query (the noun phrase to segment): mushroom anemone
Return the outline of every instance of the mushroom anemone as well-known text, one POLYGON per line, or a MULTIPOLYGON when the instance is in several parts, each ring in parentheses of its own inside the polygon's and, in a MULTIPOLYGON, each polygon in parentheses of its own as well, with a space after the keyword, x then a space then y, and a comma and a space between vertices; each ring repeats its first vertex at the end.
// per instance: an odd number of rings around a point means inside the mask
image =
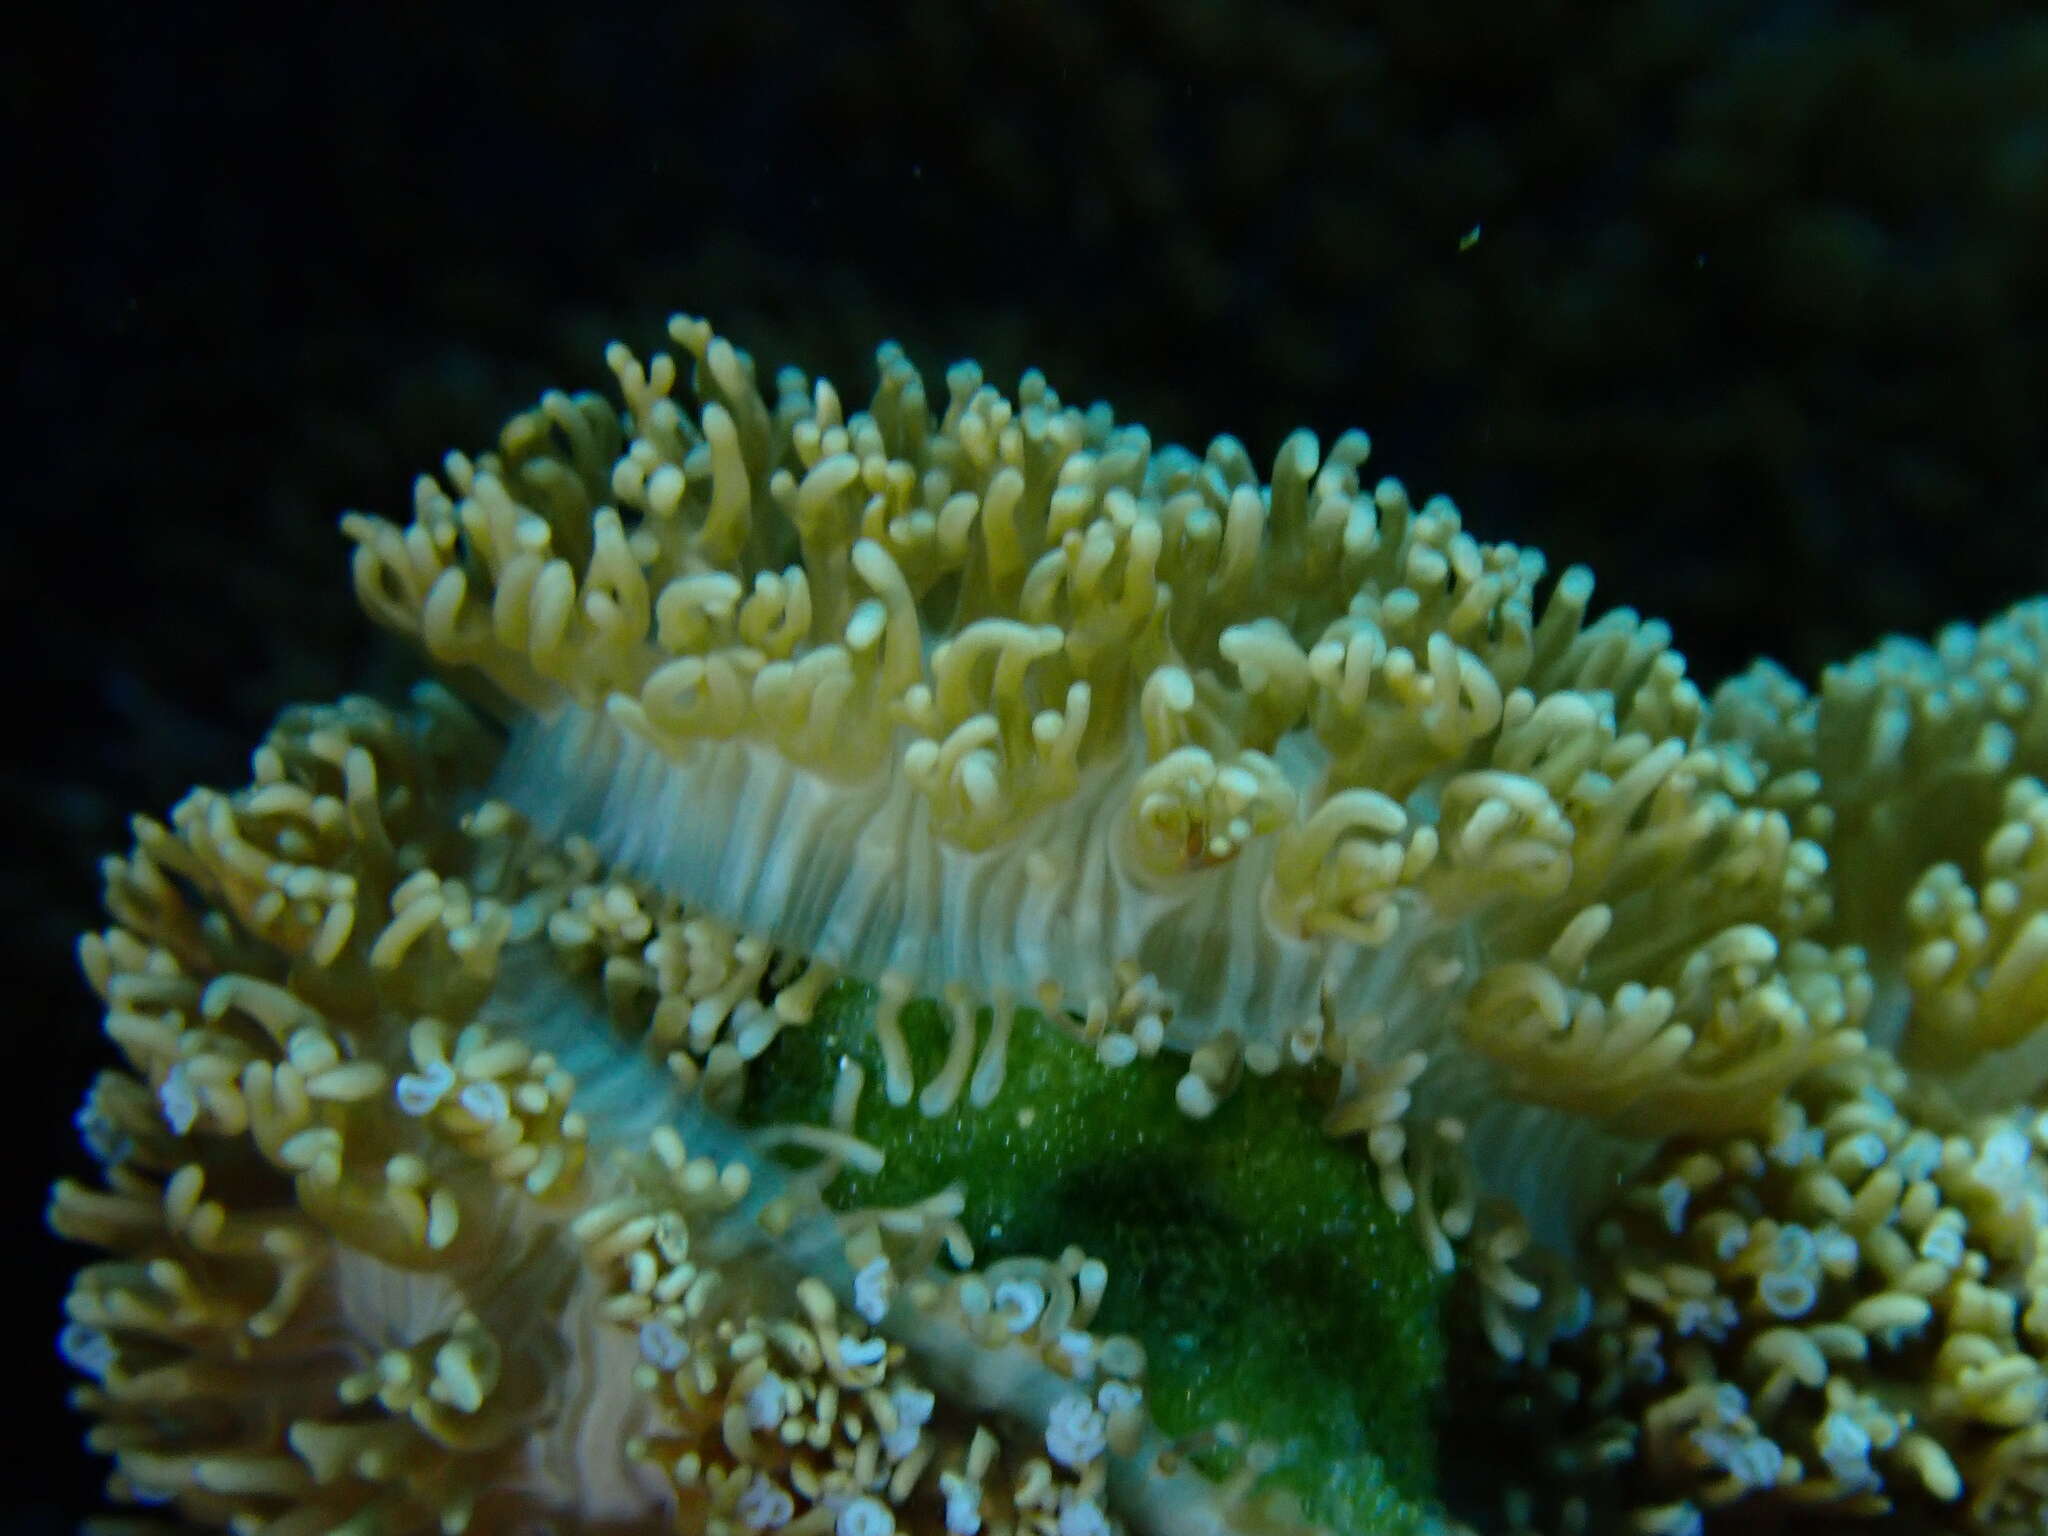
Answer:
POLYGON ((1554 1507, 1565 1530, 1629 1507, 1639 1530, 1677 1533, 1754 1495, 1832 1514, 1968 1504, 1979 1529, 2039 1514, 2043 1303, 2031 1299, 2045 1128, 2012 1107, 2038 1087, 2048 885, 2033 878, 2041 792, 2015 766, 2044 751, 2032 611, 1932 651, 1891 648, 1831 675, 1816 700, 1766 669, 1705 700, 1661 625, 1620 609, 1590 620, 1591 577, 1466 533, 1454 506, 1366 476, 1366 436, 1287 438, 1267 474, 1227 436, 1196 456, 1023 378, 1013 401, 957 365, 940 400, 892 346, 866 410, 792 369, 764 397, 750 360, 697 319, 673 320, 674 353, 607 352, 621 401, 555 394, 416 486, 410 523, 347 517, 363 606, 423 649, 444 679, 401 710, 357 700, 283 716, 239 793, 197 791, 106 868, 110 928, 80 950, 129 1070, 103 1076, 81 1118, 107 1187, 59 1186, 54 1224, 112 1255, 80 1273, 65 1339, 119 1493, 243 1532, 578 1529, 1155 1536, 1309 1529, 1314 1516, 1263 1476, 1279 1453, 1226 1423, 1167 1434, 1139 1339, 1100 1324, 1117 1276, 1073 1240, 978 1261, 963 1180, 862 1198, 930 1127, 995 1113, 1020 1142, 1041 1110, 1010 1078, 1045 1039, 1104 1076, 1156 1081, 1203 1135, 1279 1083, 1366 1181, 1316 1220, 1389 1210, 1424 1268, 1446 1275, 1517 1402, 1559 1395, 1510 1512, 1554 1507), (820 1007, 850 986, 873 998, 857 1043, 829 1041, 820 1007), (1938 1360, 1878 1370, 1942 1316, 1938 1360), (789 1097, 806 1041, 817 1092, 789 1097))

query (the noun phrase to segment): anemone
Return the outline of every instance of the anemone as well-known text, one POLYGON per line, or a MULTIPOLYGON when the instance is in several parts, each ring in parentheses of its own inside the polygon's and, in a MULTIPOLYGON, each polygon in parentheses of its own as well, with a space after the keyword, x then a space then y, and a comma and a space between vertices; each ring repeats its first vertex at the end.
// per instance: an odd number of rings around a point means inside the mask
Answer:
POLYGON ((1838 898, 1829 933, 1855 942, 1874 1002, 1866 1017, 1870 1048, 1794 1083, 1760 1122, 1731 1137, 1674 1136, 1595 1225, 1579 1250, 1593 1305, 1587 1329, 1554 1345, 1527 1380, 1549 1420, 1534 1435, 1555 1485, 1574 1490, 1553 1507, 1569 1527, 1620 1505, 1641 1532, 1691 1533, 1716 1520, 1871 1519, 1899 1529, 2020 1534, 2040 1530, 2048 1491, 2048 1124, 2040 1104, 2048 979, 2042 864, 2048 844, 2048 729, 2041 714, 2047 608, 2037 599, 1978 627, 1955 624, 1931 645, 1897 638, 1826 672, 1813 695, 1768 663, 1726 684, 1713 698, 1714 734, 1748 740, 1801 802, 1794 820, 1826 853, 1838 898))
MULTIPOLYGON (((255 784, 234 797, 198 792, 106 872, 115 927, 81 945, 112 1036, 137 1071, 102 1077, 80 1122, 111 1171, 106 1191, 61 1184, 51 1214, 58 1231, 116 1254, 79 1274, 62 1345, 96 1384, 82 1393, 120 1496, 263 1532, 502 1529, 547 1511, 599 1528, 889 1532, 912 1493, 930 1495, 937 1529, 1105 1529, 1110 1497, 1138 1528, 1230 1529, 1231 1498, 1165 1461, 1142 1411, 1142 1354, 1130 1339, 1088 1331, 1107 1276, 1080 1251, 967 1268, 955 1193, 853 1217, 828 1213, 816 1193, 841 1163, 878 1164, 879 1153, 829 1124, 743 1138, 721 1114, 715 1054, 665 1035, 663 1003, 703 1004, 744 961, 716 942, 654 983, 649 1035, 634 1039, 569 984, 617 939, 646 943, 661 905, 603 872, 589 846, 542 844, 502 801, 475 798, 479 727, 454 700, 430 694, 411 717, 362 701, 288 714, 256 757, 255 784), (766 1155, 782 1139, 823 1152, 822 1164, 796 1175, 766 1155), (980 1416, 1042 1425, 1036 1444, 985 1427, 980 1416), (945 1248, 964 1262, 942 1275, 933 1260, 945 1248)), ((837 1085, 838 1118, 850 1118, 862 1087, 851 1068, 837 1085)), ((776 995, 800 1021, 802 986, 776 995)))
MULTIPOLYGON (((555 394, 416 485, 410 522, 344 518, 363 607, 422 648, 444 679, 402 710, 358 700, 284 715, 237 793, 195 792, 105 869, 110 927, 80 949, 126 1069, 102 1076, 81 1119, 107 1187, 59 1186, 52 1223, 109 1254, 80 1272, 64 1338, 118 1494, 246 1533, 575 1528, 1043 1536, 1361 1529, 1289 1456, 1183 1389, 1092 1239, 1131 1224, 1025 1219, 990 1161, 1072 1180, 1060 1109, 1142 1120, 1151 1159, 1233 1159, 1327 1232, 1398 1220, 1399 1247, 1316 1248, 1347 1315, 1450 1296, 1499 1402, 1548 1403, 1508 1513, 1572 1530, 1609 1515, 1672 1536, 1728 1511, 1931 1516, 2000 1535, 2040 1516, 2048 1422, 2038 1091, 2048 936, 2040 612, 1877 651, 1804 689, 1765 666, 1704 698, 1661 625, 1623 609, 1590 619, 1591 576, 1467 534, 1454 505, 1366 475, 1367 437, 1289 437, 1264 478, 1233 438, 1193 455, 1024 377, 1012 401, 960 364, 938 400, 892 346, 866 410, 791 369, 763 396, 751 361, 698 319, 674 319, 675 354, 606 353, 621 401, 555 394)), ((1237 1275, 1233 1318, 1283 1305, 1237 1275)))
POLYGON ((1334 1124, 1368 1140, 1398 1204, 1415 1198, 1401 1116, 1464 1144, 1464 1160, 1547 1231, 1571 1229, 1570 1192, 1638 1159, 1642 1134, 1741 1124, 1801 1072, 1855 1048, 1863 1001, 1851 964, 1807 939, 1825 911, 1819 850, 1791 832, 1778 785, 1743 746, 1704 735, 1705 709, 1663 627, 1622 610, 1586 624, 1591 577, 1574 568, 1543 592, 1538 554, 1471 538, 1446 498, 1415 506, 1398 480, 1365 481, 1366 436, 1288 438, 1263 484, 1242 445, 1221 437, 1200 458, 1062 401, 1036 374, 1009 401, 963 364, 936 410, 909 361, 885 346, 870 408, 848 415, 831 385, 787 370, 764 400, 749 360, 700 321, 678 317, 669 334, 694 367, 691 405, 675 357, 607 354, 625 405, 555 394, 505 428, 498 450, 419 483, 409 526, 353 517, 356 586, 368 611, 518 709, 500 793, 550 834, 587 836, 608 859, 774 945, 880 985, 887 1099, 940 1109, 1001 1083, 1006 1012, 1021 999, 1079 1018, 1110 1066, 1168 1048, 1184 1055, 1183 1106, 1205 1114, 1239 1074, 1329 1060, 1350 1078, 1334 1124), (936 1079, 914 1084, 891 1018, 894 1002, 956 990, 997 1005, 990 1035, 963 1033, 936 1079), (1514 1183, 1530 1142, 1557 1148, 1533 1164, 1566 1208, 1514 1183))

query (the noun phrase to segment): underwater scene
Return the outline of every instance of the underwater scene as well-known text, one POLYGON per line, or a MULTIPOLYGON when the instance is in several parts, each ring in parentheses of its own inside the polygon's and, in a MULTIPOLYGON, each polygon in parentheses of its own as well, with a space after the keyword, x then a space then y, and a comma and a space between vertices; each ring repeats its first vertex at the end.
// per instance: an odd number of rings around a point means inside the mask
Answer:
POLYGON ((35 1455, 0 1506, 7 1531, 266 1536, 1606 1536, 2039 1536, 2048 1520, 2048 24, 2025 9, 1662 2, 1604 8, 1008 3, 338 18, 127 15, 54 41, 21 110, 44 132, 21 328, 36 405, 18 468, 21 692, 48 703, 10 755, 9 957, 26 987, 16 1145, 32 1311, 18 1354, 35 1455))

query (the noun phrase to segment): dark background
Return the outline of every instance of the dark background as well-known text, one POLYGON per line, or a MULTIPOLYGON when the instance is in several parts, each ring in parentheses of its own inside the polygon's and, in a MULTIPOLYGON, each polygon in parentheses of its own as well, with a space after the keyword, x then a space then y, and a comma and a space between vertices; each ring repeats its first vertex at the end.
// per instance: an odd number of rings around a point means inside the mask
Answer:
POLYGON ((405 677, 353 613, 334 516, 352 505, 402 512, 410 477, 553 384, 597 384, 607 338, 653 347, 670 308, 706 312, 770 368, 794 360, 862 395, 872 343, 895 335, 928 367, 975 354, 1002 384, 1036 363, 1070 399, 1105 398, 1167 439, 1236 432, 1265 460, 1291 426, 1370 428, 1379 467, 1458 498, 1472 529, 1595 566, 1604 598, 1668 617, 1704 681, 1768 651, 1809 675, 1890 630, 1925 632, 2047 586, 2048 28, 2016 3, 1857 6, 1692 0, 1610 7, 1461 0, 1285 7, 1208 0, 900 5, 560 6, 481 13, 96 7, 0 49, 12 411, 2 614, 14 717, 4 753, 7 1132, 15 1456, 0 1487, 0 1530, 60 1530, 94 1493, 52 1346, 70 1254, 41 1234, 43 1185, 84 1165, 67 1122, 101 1051, 69 945, 93 915, 95 859, 196 781, 232 786, 278 705, 405 677))

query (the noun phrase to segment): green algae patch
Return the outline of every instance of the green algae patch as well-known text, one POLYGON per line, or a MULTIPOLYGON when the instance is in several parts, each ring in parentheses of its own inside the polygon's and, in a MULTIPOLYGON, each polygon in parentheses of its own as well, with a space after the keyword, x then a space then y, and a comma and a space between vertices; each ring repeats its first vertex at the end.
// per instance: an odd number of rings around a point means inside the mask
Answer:
MULTIPOLYGON (((1002 1090, 986 1108, 962 1104, 936 1117, 887 1104, 870 987, 842 982, 827 994, 809 1026, 784 1031, 751 1079, 746 1117, 755 1122, 825 1122, 842 1059, 852 1058, 867 1072, 856 1131, 887 1153, 879 1174, 842 1173, 827 1196, 839 1208, 910 1203, 950 1184, 966 1194, 965 1225, 982 1264, 1013 1253, 1056 1254, 1072 1243, 1108 1264, 1111 1285, 1094 1327, 1135 1336, 1148 1352, 1147 1388, 1156 1421, 1178 1437, 1230 1420, 1279 1455, 1270 1482, 1294 1491, 1310 1515, 1342 1533, 1420 1530, 1436 1484, 1432 1423, 1442 1379, 1439 1284, 1404 1223, 1386 1208, 1361 1157, 1325 1137, 1305 1078, 1246 1079, 1205 1122, 1192 1121, 1175 1106, 1178 1057, 1106 1070, 1088 1047, 1026 1010, 1017 1016, 1002 1090)), ((937 1074, 949 1029, 937 1004, 915 1001, 901 1017, 920 1084, 937 1074)))

